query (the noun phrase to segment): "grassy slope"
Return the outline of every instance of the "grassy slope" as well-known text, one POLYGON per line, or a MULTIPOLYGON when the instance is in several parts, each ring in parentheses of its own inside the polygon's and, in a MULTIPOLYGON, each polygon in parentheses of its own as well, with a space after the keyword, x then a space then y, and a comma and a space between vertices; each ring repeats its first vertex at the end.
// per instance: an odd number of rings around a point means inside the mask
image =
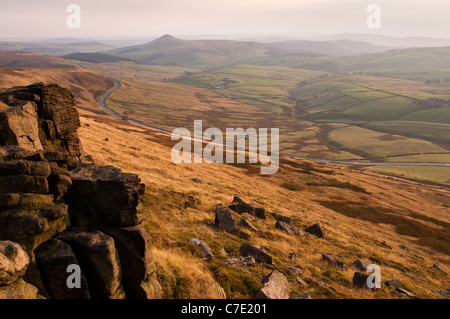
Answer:
MULTIPOLYGON (((229 297, 252 297, 261 286, 259 280, 274 267, 262 265, 247 269, 236 269, 225 265, 220 261, 227 258, 221 255, 222 249, 235 256, 244 240, 224 233, 211 226, 214 219, 214 207, 219 203, 228 204, 235 193, 266 208, 269 213, 267 222, 259 220, 254 223, 259 231, 251 234, 250 243, 264 248, 275 257, 275 267, 287 275, 293 283, 293 294, 308 292, 315 298, 400 298, 388 289, 373 293, 352 288, 351 283, 354 270, 350 265, 356 258, 380 264, 383 280, 396 278, 410 291, 422 298, 440 298, 436 291, 449 287, 448 277, 430 266, 436 262, 448 269, 450 265, 448 248, 449 224, 449 191, 440 187, 427 186, 400 179, 387 179, 382 176, 329 165, 318 165, 305 162, 283 161, 280 172, 272 177, 256 174, 260 168, 252 166, 237 167, 223 164, 192 164, 176 165, 171 162, 170 152, 172 143, 167 136, 127 124, 101 112, 94 103, 80 109, 82 126, 80 134, 85 150, 95 158, 99 164, 111 164, 140 175, 148 188, 143 200, 147 219, 144 225, 152 235, 156 265, 167 298, 217 298, 214 286, 216 281, 223 287, 229 297), (303 232, 299 237, 289 236, 274 229, 276 213, 295 217, 294 224, 301 229, 316 222, 321 222, 327 235, 327 240, 320 240, 303 232), (210 245, 216 258, 214 262, 205 262, 199 253, 187 241, 196 236, 210 245), (334 270, 321 262, 321 253, 327 253, 345 262, 349 269, 345 271, 334 270), (300 267, 303 272, 301 278, 310 285, 304 288, 295 282, 295 276, 286 269, 287 265, 300 267), (189 194, 201 200, 201 206, 185 209, 183 204, 189 194), (295 251, 301 259, 295 263, 290 262, 287 255, 295 251), (384 248, 381 241, 386 241, 393 249, 384 248), (203 183, 194 183, 191 178, 199 178, 203 183), (401 250, 398 245, 406 245, 410 250, 401 250), (325 282, 329 287, 319 285, 318 280, 325 282), (413 276, 420 276, 423 280, 418 280, 413 276)), ((27 81, 44 80, 43 69, 29 75, 27 81)), ((75 97, 89 99, 87 90, 75 92, 75 97)), ((22 84, 25 74, 19 74, 15 81, 12 76, 8 81, 22 84)), ((65 79, 66 73, 61 72, 47 77, 52 80, 58 77, 65 79)), ((110 86, 104 81, 102 89, 107 90, 110 86)))

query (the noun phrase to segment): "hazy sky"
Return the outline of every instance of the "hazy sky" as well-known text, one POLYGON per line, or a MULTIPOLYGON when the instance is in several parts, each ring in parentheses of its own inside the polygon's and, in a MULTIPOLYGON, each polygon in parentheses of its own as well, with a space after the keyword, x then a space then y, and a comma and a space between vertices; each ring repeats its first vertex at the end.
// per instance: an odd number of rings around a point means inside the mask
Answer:
POLYGON ((15 38, 96 37, 131 37, 158 36, 168 33, 176 36, 197 35, 230 35, 236 38, 275 35, 300 36, 310 34, 359 33, 371 33, 391 35, 412 35, 442 37, 450 38, 450 0, 283 0, 103 0, 0 0, 0 40, 15 38), (371 30, 366 25, 367 14, 366 7, 373 3, 380 5, 382 22, 381 29, 371 30), (69 29, 66 25, 67 16, 66 9, 71 2, 81 6, 81 29, 69 29))

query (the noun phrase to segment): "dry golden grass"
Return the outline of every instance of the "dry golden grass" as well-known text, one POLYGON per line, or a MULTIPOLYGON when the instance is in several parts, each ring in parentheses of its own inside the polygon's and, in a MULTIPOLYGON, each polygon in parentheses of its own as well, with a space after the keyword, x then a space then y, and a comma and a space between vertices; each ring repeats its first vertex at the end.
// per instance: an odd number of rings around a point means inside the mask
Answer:
POLYGON ((431 229, 438 234, 448 233, 448 226, 437 225, 450 223, 448 189, 395 178, 389 180, 381 175, 356 171, 343 167, 297 162, 285 159, 278 174, 271 176, 263 176, 252 170, 224 164, 172 164, 170 154, 172 142, 163 134, 132 126, 120 121, 99 120, 86 115, 81 118, 83 125, 80 132, 85 150, 95 158, 99 164, 112 164, 126 171, 139 174, 147 186, 147 192, 143 199, 147 216, 146 226, 153 237, 155 249, 163 260, 157 265, 162 273, 177 274, 184 278, 203 275, 202 280, 189 282, 189 296, 194 297, 211 296, 210 292, 205 292, 205 283, 214 278, 223 286, 229 297, 250 297, 259 287, 259 280, 272 269, 265 265, 259 265, 253 269, 238 270, 219 262, 226 258, 219 253, 224 249, 232 255, 238 255, 238 250, 244 240, 222 232, 211 226, 214 220, 214 207, 219 203, 228 204, 236 193, 248 201, 264 207, 270 212, 267 222, 258 219, 255 223, 260 232, 253 233, 250 242, 267 250, 275 259, 275 266, 287 275, 292 282, 296 278, 284 267, 291 264, 287 256, 291 252, 296 252, 301 259, 296 266, 303 269, 303 279, 311 285, 306 288, 296 286, 293 293, 310 292, 314 298, 398 298, 386 288, 379 292, 371 293, 352 288, 351 283, 354 269, 349 265, 358 258, 381 265, 383 281, 396 278, 409 290, 421 298, 440 298, 436 291, 449 287, 448 277, 430 267, 437 262, 447 269, 450 264, 450 258, 439 246, 425 241, 426 237, 413 237, 399 234, 396 225, 372 222, 347 216, 325 207, 318 202, 322 201, 358 203, 359 207, 375 207, 390 212, 400 220, 413 220, 425 229, 431 229), (300 229, 319 221, 327 234, 327 240, 319 240, 304 232, 298 237, 290 236, 274 229, 275 213, 296 217, 294 224, 300 229), (210 263, 201 261, 201 256, 187 242, 195 236, 210 245, 217 259, 210 263), (321 253, 327 253, 344 262, 350 269, 342 272, 325 265, 321 260, 321 253), (183 202, 189 194, 201 200, 201 207, 184 209, 183 202), (286 183, 298 184, 302 187, 300 191, 289 190, 281 186, 286 183), (203 265, 198 272, 191 273, 193 258, 203 265), (314 278, 319 278, 330 286, 322 287, 314 278), (391 251, 380 244, 384 241, 393 247, 391 251), (194 183, 191 178, 199 178, 203 183, 194 183), (400 250, 399 245, 407 246, 409 251, 400 250), (410 217, 415 214, 421 218, 410 217))

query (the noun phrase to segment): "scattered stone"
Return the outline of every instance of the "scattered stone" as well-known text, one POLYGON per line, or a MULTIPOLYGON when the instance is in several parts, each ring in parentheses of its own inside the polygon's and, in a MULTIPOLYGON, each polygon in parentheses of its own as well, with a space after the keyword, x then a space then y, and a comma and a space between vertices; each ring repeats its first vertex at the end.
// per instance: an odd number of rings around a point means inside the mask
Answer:
POLYGON ((299 260, 298 255, 294 252, 289 254, 289 259, 293 262, 297 262, 299 260))
POLYGON ((436 292, 445 298, 450 299, 450 294, 448 290, 447 288, 447 291, 440 290, 436 292))
POLYGON ((265 219, 266 219, 265 213, 265 209, 263 208, 259 208, 245 202, 240 198, 238 196, 234 196, 232 204, 228 206, 231 210, 236 212, 240 214, 244 213, 248 213, 258 218, 265 219))
POLYGON ((368 269, 369 264, 358 259, 353 263, 351 264, 357 269, 361 271, 367 272, 367 267, 368 269))
POLYGON ((403 295, 410 297, 414 297, 414 295, 408 291, 402 288, 396 288, 393 292, 403 295))
POLYGON ((268 254, 262 250, 251 245, 247 243, 245 243, 240 247, 239 252, 240 252, 242 256, 246 257, 250 256, 254 257, 257 262, 259 262, 268 264, 272 264, 273 262, 273 257, 268 254))
POLYGON ((189 242, 199 248, 203 254, 206 260, 213 260, 214 258, 214 256, 211 250, 207 244, 197 238, 194 238, 189 241, 189 242))
POLYGON ((402 288, 401 284, 395 279, 391 280, 382 282, 385 286, 395 288, 402 288))
POLYGON ((231 211, 226 207, 220 206, 216 208, 215 215, 215 225, 219 228, 231 234, 235 234, 240 231, 239 230, 233 217, 231 211))
POLYGON ((339 269, 343 271, 347 269, 347 268, 342 261, 337 260, 333 258, 326 254, 322 254, 322 260, 329 265, 333 267, 339 268, 339 269))
POLYGON ((313 276, 312 278, 319 284, 324 287, 328 287, 329 285, 318 278, 313 276))
POLYGON ((245 217, 240 220, 239 225, 241 227, 246 228, 254 232, 256 232, 259 230, 245 217))
POLYGON ((232 266, 241 266, 243 267, 248 266, 253 267, 256 265, 256 261, 254 257, 253 256, 249 256, 245 257, 240 256, 238 257, 232 258, 222 261, 232 266))
POLYGON ((404 245, 399 245, 399 246, 402 250, 409 251, 409 249, 404 245))
POLYGON ((266 220, 265 210, 264 208, 260 208, 256 207, 255 210, 255 217, 259 218, 260 219, 266 220))
POLYGON ((291 298, 292 299, 312 299, 309 293, 305 293, 303 294, 297 295, 291 298))
POLYGON ((22 248, 19 244, 9 241, 0 241, 0 285, 8 285, 14 282, 23 277, 25 273, 30 262, 30 259, 26 252, 22 248))
POLYGON ((202 181, 200 179, 196 178, 192 178, 191 180, 196 183, 202 183, 202 181))
POLYGON ((285 223, 291 225, 292 219, 289 217, 281 215, 278 215, 278 216, 277 220, 285 223))
POLYGON ((355 272, 353 278, 353 286, 360 288, 366 289, 370 289, 369 288, 367 285, 367 281, 370 276, 370 275, 358 272, 355 272))
POLYGON ((299 235, 300 233, 300 231, 294 226, 278 220, 275 225, 275 228, 282 231, 286 232, 289 235, 299 235))
POLYGON ((446 271, 438 264, 436 263, 431 267, 435 268, 440 271, 447 275, 448 275, 447 271, 446 271))
POLYGON ((290 287, 289 282, 285 276, 277 270, 273 270, 270 274, 263 279, 262 282, 264 286, 256 295, 256 299, 289 299, 290 287))
POLYGON ((201 203, 200 199, 193 197, 195 196, 189 195, 187 200, 185 201, 184 206, 185 209, 189 208, 193 208, 201 204, 201 203))
POLYGON ((297 277, 296 280, 296 282, 302 286, 306 287, 310 285, 307 283, 299 277, 297 277))
POLYGON ((325 238, 324 233, 319 223, 317 223, 311 226, 306 228, 304 231, 314 235, 318 237, 319 238, 325 238))
POLYGON ((383 246, 391 250, 392 250, 392 247, 389 245, 388 245, 386 241, 383 241, 382 244, 383 246))

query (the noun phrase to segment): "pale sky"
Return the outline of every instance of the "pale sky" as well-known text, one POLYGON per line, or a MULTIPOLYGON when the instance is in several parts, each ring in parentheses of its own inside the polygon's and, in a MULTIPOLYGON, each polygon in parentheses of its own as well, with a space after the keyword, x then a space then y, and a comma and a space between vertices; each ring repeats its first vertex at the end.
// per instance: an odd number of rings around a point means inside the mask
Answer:
POLYGON ((400 36, 428 36, 450 38, 450 0, 225 0, 221 1, 217 0, 0 0, 0 40, 19 38, 50 38, 69 37, 73 38, 118 37, 150 37, 171 34, 175 36, 198 35, 206 36, 222 35, 238 37, 250 37, 272 35, 299 36, 311 34, 360 33, 370 33, 400 36), (368 16, 366 9, 372 2, 381 6, 381 29, 370 30, 365 23, 368 16), (65 9, 71 3, 78 4, 81 8, 81 29, 69 29, 66 25, 68 14, 65 9))

